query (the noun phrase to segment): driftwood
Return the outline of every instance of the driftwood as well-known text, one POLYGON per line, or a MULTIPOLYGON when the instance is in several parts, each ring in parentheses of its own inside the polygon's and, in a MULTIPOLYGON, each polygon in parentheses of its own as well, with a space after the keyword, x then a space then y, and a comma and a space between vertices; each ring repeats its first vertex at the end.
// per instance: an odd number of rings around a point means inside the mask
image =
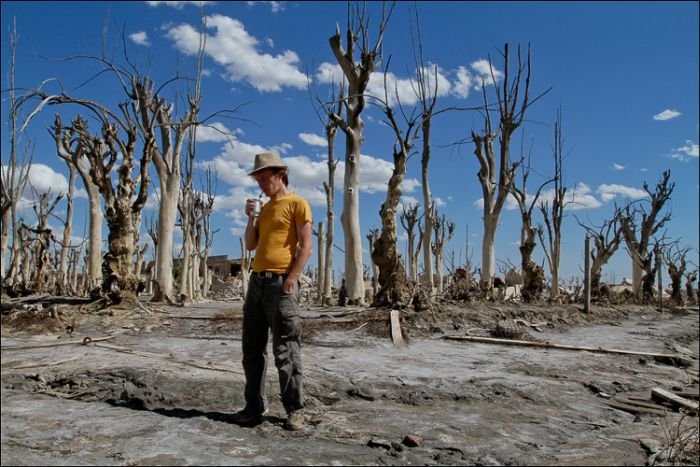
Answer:
POLYGON ((661 388, 651 388, 651 394, 653 399, 660 400, 671 403, 673 406, 689 410, 694 413, 698 411, 699 404, 697 402, 691 401, 661 388))
POLYGON ((615 349, 609 349, 598 347, 583 347, 555 344, 547 342, 536 342, 517 340, 470 336, 444 336, 443 339, 485 343, 511 345, 568 350, 587 351, 601 353, 607 353, 633 355, 652 357, 658 360, 665 361, 669 361, 680 366, 689 366, 693 363, 686 358, 680 355, 665 354, 646 352, 615 349))

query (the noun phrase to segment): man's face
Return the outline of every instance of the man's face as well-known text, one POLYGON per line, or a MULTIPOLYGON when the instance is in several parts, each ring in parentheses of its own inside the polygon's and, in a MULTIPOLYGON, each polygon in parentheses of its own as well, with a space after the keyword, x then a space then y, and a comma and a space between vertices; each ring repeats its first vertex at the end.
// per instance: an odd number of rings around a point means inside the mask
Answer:
POLYGON ((260 188, 267 196, 274 194, 279 190, 281 182, 280 172, 274 173, 276 172, 272 169, 267 168, 255 174, 254 177, 260 188))

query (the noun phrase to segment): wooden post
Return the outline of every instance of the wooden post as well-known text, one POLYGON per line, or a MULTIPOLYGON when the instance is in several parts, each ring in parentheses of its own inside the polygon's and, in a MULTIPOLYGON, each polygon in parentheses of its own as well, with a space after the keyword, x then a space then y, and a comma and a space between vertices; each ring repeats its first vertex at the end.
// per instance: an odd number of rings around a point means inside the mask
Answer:
POLYGON ((659 300, 659 311, 662 312, 663 310, 663 294, 662 277, 661 258, 660 249, 657 244, 654 249, 655 257, 657 272, 657 277, 659 300))
POLYGON ((585 239, 585 264, 584 291, 584 312, 589 313, 590 311, 591 289, 591 265, 590 258, 591 254, 590 245, 590 235, 586 234, 585 239))
POLYGON ((318 226, 318 263, 317 286, 318 300, 320 304, 323 299, 325 271, 325 244, 324 223, 319 221, 318 226))

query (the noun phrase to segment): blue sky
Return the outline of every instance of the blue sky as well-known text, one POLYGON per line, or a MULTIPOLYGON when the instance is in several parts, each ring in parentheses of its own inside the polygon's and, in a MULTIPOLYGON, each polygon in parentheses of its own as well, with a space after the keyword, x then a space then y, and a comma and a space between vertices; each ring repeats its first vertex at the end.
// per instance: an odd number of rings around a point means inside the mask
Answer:
MULTIPOLYGON (((512 158, 519 158, 521 141, 532 147, 533 170, 528 188, 532 191, 552 173, 553 126, 558 108, 562 110, 566 185, 576 197, 565 216, 561 279, 581 275, 585 233, 574 217, 597 224, 610 217, 613 204, 639 198, 644 180, 653 187, 663 171, 669 169, 676 187, 671 204, 673 216, 666 235, 694 248, 693 259, 698 264, 698 101, 698 2, 398 2, 387 28, 384 43, 385 62, 390 55, 390 82, 396 82, 408 109, 413 104, 408 79, 414 69, 410 30, 418 7, 425 60, 440 70, 440 94, 436 108, 477 106, 483 102, 479 84, 490 55, 498 71, 504 69, 499 53, 505 42, 532 50, 531 95, 553 88, 531 108, 513 140, 512 158)), ((290 165, 290 187, 311 201, 315 223, 325 219, 326 148, 322 145, 323 128, 311 105, 305 74, 310 74, 321 97, 329 94, 328 77, 338 70, 328 42, 338 23, 344 33, 347 11, 346 2, 202 2, 209 19, 201 116, 241 106, 236 120, 215 119, 209 122, 236 135, 233 147, 213 131, 201 130, 197 158, 202 167, 212 165, 218 177, 214 222, 218 228, 211 254, 240 255, 239 241, 245 221, 242 210, 245 198, 259 193, 246 173, 252 165, 255 152, 277 150, 290 165)), ((201 10, 195 2, 2 2, 2 74, 6 90, 9 65, 8 33, 15 18, 19 37, 16 64, 16 86, 30 89, 50 78, 46 90, 57 91, 59 82, 69 94, 114 106, 122 98, 114 77, 104 74, 83 85, 99 68, 87 60, 58 61, 54 59, 78 55, 100 55, 106 29, 106 56, 124 65, 122 29, 130 61, 160 84, 179 73, 194 76, 196 36, 201 10)), ((446 112, 435 119, 430 173, 432 190, 440 212, 457 224, 456 235, 447 248, 447 258, 453 250, 456 263, 464 263, 467 225, 472 262, 479 263, 482 233, 478 169, 473 144, 453 145, 483 127, 483 120, 475 111, 446 112)), ((361 227, 363 234, 380 225, 379 212, 391 171, 392 134, 377 107, 370 105, 363 115, 366 125, 361 165, 361 227)), ((67 120, 75 111, 65 106, 47 108, 29 124, 26 137, 35 145, 33 182, 39 190, 66 188, 67 172, 47 131, 57 111, 67 120)), ((503 212, 497 236, 496 260, 519 264, 519 214, 510 203, 503 212)), ((411 157, 403 191, 405 204, 422 200, 419 153, 411 157)), ((621 248, 604 271, 604 281, 631 276, 628 254, 621 248)), ((77 203, 74 233, 81 237, 87 202, 83 197, 77 203)), ((381 3, 370 2, 372 38, 381 15, 381 3)), ((344 135, 339 131, 335 156, 343 161, 344 135)), ((3 164, 8 150, 7 125, 2 126, 3 164)), ((382 74, 375 73, 369 92, 382 88, 382 74)), ((333 267, 339 275, 344 261, 336 255, 333 267)), ((336 219, 343 208, 339 191, 336 195, 336 219)), ((340 223, 336 224, 336 244, 343 246, 340 223)), ((3 91, 2 116, 7 117, 7 93, 3 91)), ((342 189, 342 165, 337 172, 336 189, 342 189)), ((177 88, 173 85, 164 95, 172 99, 177 88)), ((542 249, 538 246, 534 257, 542 262, 542 249)), ((58 231, 61 224, 54 218, 50 224, 58 231)), ((494 100, 493 86, 488 86, 489 98, 494 100)), ((370 259, 364 239, 365 263, 370 259)), ((405 250, 405 235, 398 247, 405 250)), ((31 210, 24 217, 33 222, 31 210)))

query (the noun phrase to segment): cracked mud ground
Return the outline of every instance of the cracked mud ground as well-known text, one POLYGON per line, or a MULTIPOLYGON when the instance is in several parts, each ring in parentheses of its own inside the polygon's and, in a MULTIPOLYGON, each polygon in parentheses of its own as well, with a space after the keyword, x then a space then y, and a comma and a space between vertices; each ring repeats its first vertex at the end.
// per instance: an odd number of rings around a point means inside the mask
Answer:
POLYGON ((385 310, 312 307, 304 310, 304 353, 307 426, 300 432, 285 431, 274 364, 268 368, 267 388, 270 410, 260 424, 248 428, 229 422, 230 415, 242 407, 244 378, 240 362, 241 303, 213 302, 185 307, 137 308, 95 312, 75 304, 63 305, 54 326, 28 325, 3 312, 2 363, 2 465, 646 465, 664 463, 668 441, 679 426, 697 427, 698 416, 684 417, 671 407, 663 413, 629 413, 607 404, 616 397, 648 399, 651 388, 698 392, 698 311, 659 312, 649 307, 596 308, 587 316, 574 306, 445 305, 433 315, 404 313, 402 326, 410 341, 405 348, 394 347, 389 336, 389 313, 385 310), (526 337, 555 344, 681 355, 692 364, 689 368, 641 355, 626 355, 445 340, 444 336, 473 334, 490 327, 498 320, 517 318, 547 325, 524 329, 526 337), (409 447, 408 434, 419 445, 409 447))

